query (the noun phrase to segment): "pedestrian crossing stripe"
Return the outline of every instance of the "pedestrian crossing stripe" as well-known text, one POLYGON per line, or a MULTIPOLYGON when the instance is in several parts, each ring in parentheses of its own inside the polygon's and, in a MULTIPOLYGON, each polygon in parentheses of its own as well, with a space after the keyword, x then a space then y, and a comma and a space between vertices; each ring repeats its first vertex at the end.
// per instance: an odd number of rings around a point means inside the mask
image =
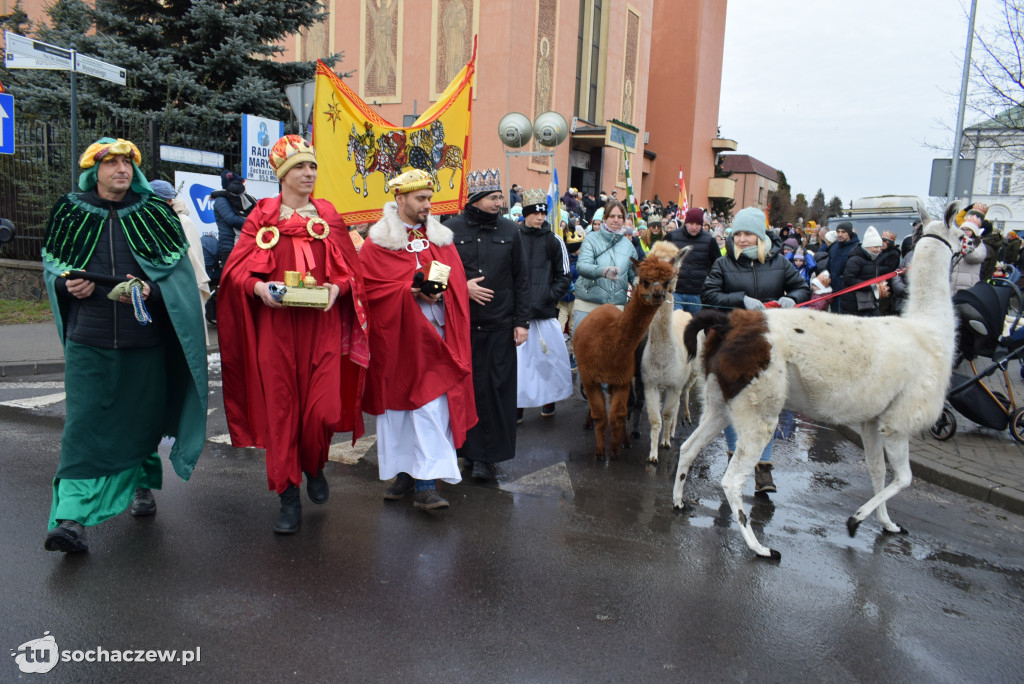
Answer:
POLYGON ((0 406, 7 406, 16 408, 35 409, 40 408, 61 402, 65 400, 66 395, 63 391, 59 393, 21 399, 12 400, 0 402, 0 406))

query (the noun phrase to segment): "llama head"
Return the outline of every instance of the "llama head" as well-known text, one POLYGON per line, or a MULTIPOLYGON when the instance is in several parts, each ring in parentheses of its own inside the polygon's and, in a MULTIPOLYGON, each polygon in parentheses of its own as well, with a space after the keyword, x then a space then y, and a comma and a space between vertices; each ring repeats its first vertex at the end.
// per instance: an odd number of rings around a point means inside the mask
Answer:
MULTIPOLYGON (((637 270, 637 276, 634 282, 634 292, 644 303, 654 306, 659 306, 665 302, 666 298, 672 291, 669 287, 679 270, 675 260, 671 263, 656 259, 647 258, 642 262, 635 259, 631 259, 637 270)), ((676 258, 680 264, 686 252, 682 250, 676 258)))
POLYGON ((942 220, 932 220, 926 223, 921 235, 937 238, 948 246, 952 253, 959 252, 959 243, 965 232, 956 224, 955 218, 960 210, 960 202, 951 202, 946 208, 942 220))
MULTIPOLYGON (((670 242, 664 240, 655 243, 646 257, 645 261, 650 261, 659 260, 668 263, 672 265, 677 276, 682 263, 686 256, 692 249, 689 245, 681 249, 670 242)), ((676 283, 674 276, 673 279, 666 284, 666 288, 669 293, 674 292, 676 283)))

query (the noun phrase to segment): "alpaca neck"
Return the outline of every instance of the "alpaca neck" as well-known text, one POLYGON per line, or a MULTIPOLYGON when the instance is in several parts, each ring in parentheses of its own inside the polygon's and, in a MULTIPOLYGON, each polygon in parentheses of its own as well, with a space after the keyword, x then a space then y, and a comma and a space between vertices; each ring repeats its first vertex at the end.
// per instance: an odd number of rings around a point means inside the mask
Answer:
POLYGON ((923 322, 930 321, 952 330, 954 326, 953 309, 949 275, 950 261, 950 251, 940 241, 932 239, 922 239, 917 245, 910 270, 909 298, 903 318, 912 318, 923 322))
POLYGON ((660 310, 660 305, 649 304, 642 301, 641 295, 634 295, 627 304, 619 321, 620 339, 628 348, 635 349, 643 338, 654 316, 660 310))
POLYGON ((672 317, 673 307, 670 301, 658 307, 650 323, 648 336, 649 344, 661 344, 667 342, 671 337, 672 317))

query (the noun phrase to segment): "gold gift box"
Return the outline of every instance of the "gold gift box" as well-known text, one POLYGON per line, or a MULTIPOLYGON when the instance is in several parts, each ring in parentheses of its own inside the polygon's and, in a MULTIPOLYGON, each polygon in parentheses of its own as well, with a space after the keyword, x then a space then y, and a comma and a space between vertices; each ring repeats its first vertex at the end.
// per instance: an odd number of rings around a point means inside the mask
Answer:
POLYGON ((438 283, 443 288, 447 288, 451 267, 433 259, 431 263, 427 276, 427 280, 438 283))
POLYGON ((293 307, 304 307, 325 309, 329 302, 329 288, 325 286, 318 286, 313 288, 305 287, 288 287, 281 301, 281 305, 293 307))

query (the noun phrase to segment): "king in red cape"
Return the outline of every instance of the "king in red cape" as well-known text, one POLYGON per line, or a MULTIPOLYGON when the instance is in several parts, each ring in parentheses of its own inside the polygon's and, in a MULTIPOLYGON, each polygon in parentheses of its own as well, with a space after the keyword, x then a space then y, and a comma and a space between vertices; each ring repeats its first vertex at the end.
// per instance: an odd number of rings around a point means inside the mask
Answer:
POLYGON ((369 357, 364 286, 357 255, 345 223, 329 201, 311 198, 317 169, 314 148, 297 135, 282 137, 271 150, 270 162, 281 183, 281 195, 259 201, 250 214, 223 271, 218 296, 218 330, 222 361, 224 404, 233 446, 266 448, 267 484, 281 496, 281 512, 273 531, 284 535, 298 531, 301 520, 300 484, 305 473, 309 500, 320 505, 328 500, 329 488, 323 471, 334 432, 352 432, 353 441, 363 434, 361 399, 369 357), (291 283, 292 294, 326 294, 327 308, 293 306, 291 298, 278 299, 288 272, 321 288, 318 293, 291 283))

